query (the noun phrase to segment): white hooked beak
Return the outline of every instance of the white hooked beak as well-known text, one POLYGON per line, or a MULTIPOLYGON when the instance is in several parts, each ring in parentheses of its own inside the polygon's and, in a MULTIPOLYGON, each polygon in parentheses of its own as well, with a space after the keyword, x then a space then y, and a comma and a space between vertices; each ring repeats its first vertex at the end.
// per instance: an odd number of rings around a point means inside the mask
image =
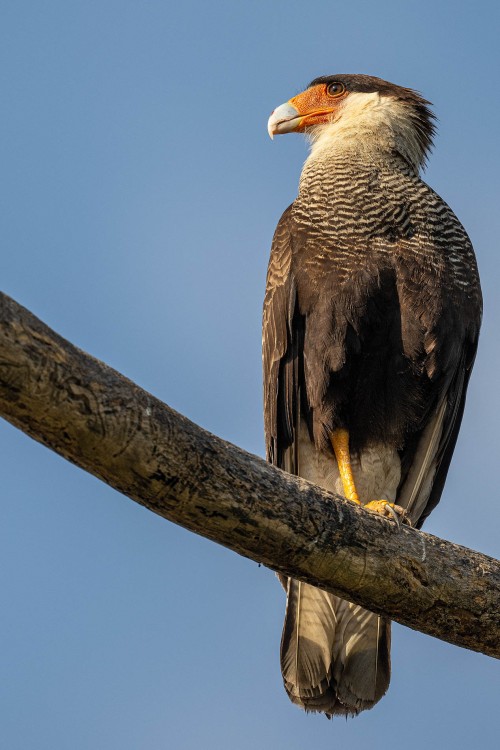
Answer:
POLYGON ((294 106, 288 102, 281 105, 273 111, 268 121, 268 132, 271 139, 273 139, 275 134, 282 134, 292 132, 294 132, 300 124, 302 117, 299 112, 294 106))

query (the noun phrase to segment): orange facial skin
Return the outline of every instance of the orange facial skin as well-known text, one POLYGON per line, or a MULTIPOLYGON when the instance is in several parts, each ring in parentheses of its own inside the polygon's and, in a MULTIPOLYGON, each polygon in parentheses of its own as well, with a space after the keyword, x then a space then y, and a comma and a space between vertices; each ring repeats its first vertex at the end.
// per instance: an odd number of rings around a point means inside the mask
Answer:
POLYGON ((336 96, 329 95, 327 90, 328 86, 325 84, 318 84, 290 99, 288 103, 296 108, 301 116, 300 124, 295 130, 302 133, 307 127, 328 122, 332 113, 336 111, 339 105, 349 93, 345 90, 336 96))

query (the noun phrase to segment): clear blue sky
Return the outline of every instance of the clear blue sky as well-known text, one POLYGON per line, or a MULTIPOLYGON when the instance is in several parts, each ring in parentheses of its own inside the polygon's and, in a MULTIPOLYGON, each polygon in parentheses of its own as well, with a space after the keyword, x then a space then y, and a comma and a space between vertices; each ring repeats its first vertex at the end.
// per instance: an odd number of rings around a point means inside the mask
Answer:
MULTIPOLYGON (((262 456, 260 318, 269 245, 279 215, 294 197, 306 147, 300 135, 269 140, 265 127, 270 111, 303 88, 315 75, 364 71, 421 90, 435 105, 440 131, 425 179, 451 204, 472 237, 479 259, 486 302, 484 327, 463 428, 442 502, 426 525, 428 531, 492 555, 499 556, 500 501, 498 484, 500 399, 499 128, 498 4, 494 2, 293 2, 239 2, 88 0, 34 2, 4 0, 0 13, 2 288, 68 339, 114 367, 207 429, 262 456)), ((393 678, 390 692, 374 710, 348 722, 306 715, 289 703, 282 688, 277 660, 285 597, 273 573, 156 517, 2 422, 0 429, 2 503, 0 537, 0 747, 10 750, 302 749, 347 747, 351 750, 494 747, 498 739, 499 663, 397 626, 393 630, 393 678)))

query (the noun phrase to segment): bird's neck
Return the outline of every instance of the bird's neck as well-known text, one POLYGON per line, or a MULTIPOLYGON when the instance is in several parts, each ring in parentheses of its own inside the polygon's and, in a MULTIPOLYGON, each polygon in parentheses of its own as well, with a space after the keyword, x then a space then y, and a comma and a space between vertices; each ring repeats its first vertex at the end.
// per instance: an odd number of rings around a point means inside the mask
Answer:
POLYGON ((347 148, 325 148, 313 152, 305 162, 300 179, 298 201, 304 200, 309 204, 311 199, 319 205, 329 206, 340 199, 347 205, 362 204, 366 196, 373 190, 378 190, 381 183, 399 181, 420 181, 418 171, 396 151, 388 151, 384 152, 377 148, 372 151, 347 148))
POLYGON ((326 150, 312 155, 306 160, 300 177, 298 203, 304 202, 309 207, 313 204, 324 207, 326 211, 341 200, 344 205, 355 206, 361 205, 373 190, 379 190, 382 183, 402 180, 419 181, 418 173, 395 151, 384 155, 363 153, 346 150, 337 151, 326 150))

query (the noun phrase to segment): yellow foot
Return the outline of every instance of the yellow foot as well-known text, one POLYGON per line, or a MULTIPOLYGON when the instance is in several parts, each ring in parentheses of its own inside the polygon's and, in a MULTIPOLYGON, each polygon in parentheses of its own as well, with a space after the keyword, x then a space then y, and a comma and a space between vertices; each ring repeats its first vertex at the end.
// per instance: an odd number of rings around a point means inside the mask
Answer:
POLYGON ((370 512, 376 513, 385 517, 389 517, 396 521, 397 525, 399 526, 401 522, 411 525, 405 510, 401 506, 391 503, 386 500, 373 500, 364 505, 363 507, 370 512))

